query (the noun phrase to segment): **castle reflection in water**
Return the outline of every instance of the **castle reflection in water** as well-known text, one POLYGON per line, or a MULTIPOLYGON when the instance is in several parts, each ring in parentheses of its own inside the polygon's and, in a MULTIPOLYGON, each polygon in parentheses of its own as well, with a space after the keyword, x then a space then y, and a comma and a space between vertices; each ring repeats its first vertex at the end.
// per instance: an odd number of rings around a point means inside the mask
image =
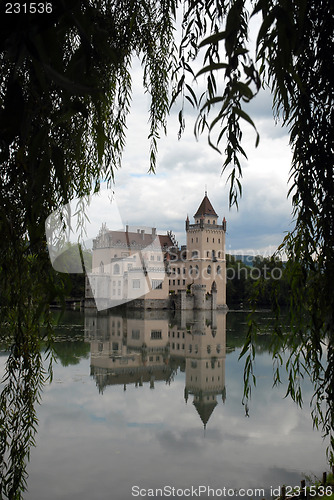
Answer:
POLYGON ((153 390, 156 381, 171 383, 178 370, 185 372, 185 381, 184 396, 186 403, 191 396, 193 403, 205 427, 220 398, 224 403, 226 395, 225 380, 226 336, 226 311, 180 311, 172 315, 167 311, 129 311, 124 315, 120 313, 96 313, 85 311, 85 339, 91 344, 91 372, 101 393, 109 385, 122 385, 125 391, 129 384, 139 387, 148 384, 153 390))

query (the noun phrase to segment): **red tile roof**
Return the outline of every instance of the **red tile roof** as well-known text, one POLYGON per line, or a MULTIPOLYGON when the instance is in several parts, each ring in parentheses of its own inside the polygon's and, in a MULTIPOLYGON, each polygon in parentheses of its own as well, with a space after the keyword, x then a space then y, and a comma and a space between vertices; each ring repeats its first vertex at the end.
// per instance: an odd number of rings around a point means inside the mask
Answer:
POLYGON ((208 216, 209 215, 218 217, 218 216, 206 194, 205 195, 194 217, 208 216))
POLYGON ((149 233, 134 232, 120 231, 111 231, 113 230, 107 232, 112 238, 112 245, 117 244, 122 244, 128 246, 135 245, 141 246, 145 246, 152 245, 154 241, 154 246, 159 247, 159 242, 161 248, 166 247, 173 247, 174 245, 169 235, 157 235, 149 233))

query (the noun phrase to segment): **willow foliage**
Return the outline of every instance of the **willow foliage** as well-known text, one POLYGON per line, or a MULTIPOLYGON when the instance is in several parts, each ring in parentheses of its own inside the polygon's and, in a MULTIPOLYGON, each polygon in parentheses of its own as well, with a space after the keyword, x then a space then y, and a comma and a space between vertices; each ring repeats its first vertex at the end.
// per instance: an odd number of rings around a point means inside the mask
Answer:
MULTIPOLYGON (((1 315, 4 327, 13 335, 13 344, 7 367, 0 411, 0 497, 20 498, 25 486, 25 465, 36 427, 35 406, 47 374, 43 374, 40 350, 41 340, 45 334, 52 352, 52 330, 47 306, 51 300, 64 294, 64 285, 60 277, 51 274, 45 245, 44 220, 51 212, 71 199, 98 189, 101 177, 112 181, 115 169, 119 168, 126 140, 126 120, 131 104, 131 61, 136 54, 144 67, 144 87, 151 98, 149 113, 151 151, 148 163, 152 171, 156 169, 157 146, 160 133, 165 130, 169 107, 181 98, 180 135, 185 125, 182 105, 187 99, 198 112, 195 134, 207 133, 209 144, 224 155, 223 169, 230 179, 230 205, 237 204, 241 191, 241 159, 247 155, 242 146, 243 123, 252 124, 258 142, 256 127, 246 108, 262 86, 269 86, 273 96, 273 114, 289 127, 293 159, 291 170, 291 192, 295 229, 287 236, 279 250, 288 256, 287 275, 291 290, 291 333, 284 336, 277 325, 275 341, 290 351, 288 393, 301 402, 297 375, 304 368, 315 383, 314 420, 329 435, 333 427, 333 398, 334 250, 333 239, 334 217, 333 188, 333 48, 334 6, 330 0, 219 0, 57 0, 49 14, 4 14, 4 1, 0 5, 0 228, 1 315), (260 16, 255 57, 251 54, 248 41, 251 16, 260 16), (177 13, 181 15, 181 42, 176 44, 177 13), (40 325, 43 321, 49 327, 42 332, 40 325), (204 80, 203 93, 197 92, 204 80)), ((246 355, 245 396, 249 395, 251 376, 253 372, 254 332, 251 328, 242 353, 246 355)), ((279 349, 273 345, 275 359, 280 366, 279 349)))
MULTIPOLYGON (((272 304, 277 316, 272 348, 275 371, 275 382, 280 382, 280 369, 283 362, 279 352, 283 347, 289 354, 287 365, 288 379, 287 393, 298 403, 302 405, 302 392, 298 381, 306 373, 315 385, 312 412, 314 424, 330 437, 329 458, 333 464, 334 392, 334 290, 334 146, 333 142, 334 116, 334 73, 333 69, 334 29, 334 4, 329 0, 257 0, 250 3, 243 0, 184 2, 184 35, 180 49, 180 60, 185 82, 187 75, 206 76, 206 90, 198 99, 188 84, 178 89, 199 111, 195 129, 196 134, 206 132, 211 146, 224 154, 223 171, 227 171, 230 182, 230 205, 237 204, 241 191, 242 170, 240 160, 247 155, 242 146, 242 126, 245 121, 252 125, 256 131, 256 125, 247 113, 247 104, 254 98, 261 87, 269 88, 273 98, 273 117, 288 129, 293 156, 291 168, 290 191, 295 228, 285 238, 276 254, 288 260, 284 273, 290 289, 290 331, 286 335, 281 331, 277 298, 278 291, 272 293, 272 304), (250 22, 255 15, 260 20, 256 42, 256 56, 252 58, 248 39, 250 22), (195 75, 192 66, 202 53, 203 66, 195 75)), ((250 395, 252 382, 255 382, 254 363, 257 327, 251 319, 249 331, 242 353, 246 358, 244 375, 246 400, 250 395)), ((180 113, 180 127, 185 127, 180 113)), ((256 289, 253 303, 256 308, 256 289)))
POLYGON ((44 221, 50 213, 76 196, 83 196, 98 188, 101 177, 112 182, 115 169, 119 168, 125 143, 126 121, 131 99, 131 59, 135 55, 141 58, 144 69, 144 86, 152 98, 149 112, 151 153, 149 163, 152 171, 156 165, 157 139, 164 128, 168 107, 169 70, 172 63, 174 4, 170 2, 120 1, 57 0, 52 6, 52 12, 43 14, 4 14, 5 4, 1 1, 0 26, 0 259, 1 316, 3 328, 13 339, 0 401, 0 498, 20 498, 26 484, 25 466, 34 437, 37 423, 35 407, 48 374, 43 371, 41 343, 45 341, 52 359, 52 329, 48 307, 51 301, 64 296, 64 280, 52 272, 46 248, 44 221))

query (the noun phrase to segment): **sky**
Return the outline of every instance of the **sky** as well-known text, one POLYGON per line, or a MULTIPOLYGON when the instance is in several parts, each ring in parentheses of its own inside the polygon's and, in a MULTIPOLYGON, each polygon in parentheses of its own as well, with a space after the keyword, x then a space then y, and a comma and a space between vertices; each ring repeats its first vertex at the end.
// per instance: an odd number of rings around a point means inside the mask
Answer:
MULTIPOLYGON (((231 254, 272 255, 288 231, 293 230, 291 199, 287 199, 289 174, 292 156, 287 130, 273 120, 271 94, 263 90, 249 106, 249 113, 255 124, 260 135, 260 144, 255 148, 256 135, 251 126, 244 122, 242 145, 249 158, 242 160, 242 196, 239 201, 239 208, 229 208, 228 201, 229 194, 228 171, 221 175, 224 157, 210 147, 205 134, 197 141, 193 131, 195 114, 186 110, 186 129, 181 139, 178 139, 178 106, 171 110, 167 126, 167 135, 160 138, 156 174, 149 174, 149 142, 148 138, 149 97, 144 93, 142 83, 142 71, 138 61, 134 61, 132 74, 133 84, 132 106, 127 124, 128 128, 122 168, 115 172, 114 199, 122 222, 117 221, 117 225, 157 227, 158 232, 164 234, 171 229, 180 245, 186 244, 185 221, 188 214, 191 223, 206 191, 211 202, 219 217, 218 224, 224 216, 227 220, 226 251, 231 254)), ((119 229, 110 220, 110 205, 102 195, 93 204, 89 215, 91 223, 88 231, 90 238, 95 237, 104 221, 110 229, 119 229)))
POLYGON ((251 114, 260 134, 259 147, 255 147, 256 134, 250 126, 246 126, 243 143, 249 160, 242 160, 243 173, 242 184, 243 193, 239 203, 239 209, 229 209, 228 202, 229 186, 227 182, 228 172, 221 174, 224 156, 219 154, 208 145, 206 135, 196 141, 193 132, 193 116, 186 117, 186 131, 179 141, 177 137, 178 125, 177 117, 178 109, 172 112, 168 125, 168 135, 160 140, 156 175, 148 174, 148 152, 145 126, 147 122, 146 99, 140 92, 140 83, 139 78, 134 87, 133 107, 129 122, 129 127, 123 167, 115 175, 115 195, 121 215, 126 223, 151 225, 160 229, 173 231, 179 244, 185 244, 186 240, 184 222, 188 214, 191 223, 207 189, 208 196, 221 221, 224 216, 227 221, 227 233, 226 244, 227 250, 258 253, 271 252, 280 244, 286 231, 291 230, 291 200, 287 199, 289 173, 291 161, 291 153, 287 131, 274 123, 271 107, 271 95, 264 93, 258 97, 251 114))
MULTIPOLYGON (((226 249, 227 253, 260 254, 265 255, 272 254, 283 239, 286 232, 292 229, 291 200, 287 198, 289 173, 291 162, 291 152, 287 130, 275 124, 271 107, 271 95, 263 90, 249 110, 260 135, 260 144, 255 148, 256 133, 247 123, 244 127, 243 145, 249 159, 243 159, 242 196, 239 201, 239 209, 228 207, 229 186, 227 182, 228 172, 221 174, 224 157, 210 147, 204 134, 197 142, 193 132, 194 118, 190 113, 186 117, 186 131, 178 141, 178 108, 174 107, 169 118, 167 136, 162 136, 159 146, 156 174, 149 174, 148 108, 149 104, 148 97, 143 93, 139 66, 135 65, 133 76, 133 89, 132 108, 128 121, 127 142, 124 154, 122 168, 115 173, 115 199, 123 224, 155 227, 162 233, 172 230, 180 246, 186 243, 185 220, 188 214, 191 223, 206 191, 211 202, 219 217, 219 224, 224 216, 227 222, 226 249)), ((106 213, 101 204, 97 219, 108 224, 106 213)), ((93 216, 95 229, 97 220, 93 216)))

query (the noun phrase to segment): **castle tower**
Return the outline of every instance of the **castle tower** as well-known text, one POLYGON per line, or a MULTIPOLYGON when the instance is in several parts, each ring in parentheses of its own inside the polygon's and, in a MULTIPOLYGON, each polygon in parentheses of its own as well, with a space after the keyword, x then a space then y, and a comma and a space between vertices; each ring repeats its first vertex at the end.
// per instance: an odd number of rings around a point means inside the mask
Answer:
POLYGON ((205 285, 206 289, 206 293, 211 293, 213 287, 217 292, 217 306, 220 307, 226 306, 226 269, 225 246, 226 220, 224 218, 220 226, 218 222, 218 216, 205 191, 205 195, 197 211, 194 216, 194 223, 190 225, 188 216, 186 222, 187 244, 187 276, 189 282, 198 285, 205 285))

